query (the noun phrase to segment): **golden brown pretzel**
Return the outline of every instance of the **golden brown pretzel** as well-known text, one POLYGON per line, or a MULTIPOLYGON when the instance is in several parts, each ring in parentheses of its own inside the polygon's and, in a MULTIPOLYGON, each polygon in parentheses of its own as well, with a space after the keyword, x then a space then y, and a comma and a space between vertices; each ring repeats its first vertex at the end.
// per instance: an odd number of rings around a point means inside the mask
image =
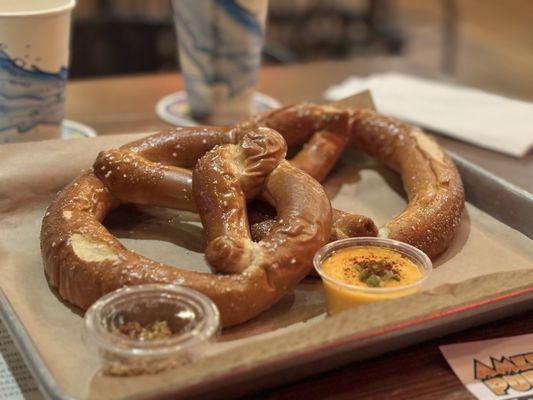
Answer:
MULTIPOLYGON (((464 205, 464 192, 460 177, 452 161, 439 145, 417 128, 369 110, 353 110, 336 107, 301 104, 272 110, 243 123, 241 127, 264 126, 272 128, 282 134, 290 147, 305 146, 290 162, 319 180, 324 179, 334 166, 346 146, 351 145, 369 154, 400 173, 410 202, 406 209, 380 229, 379 235, 407 242, 423 250, 432 258, 443 252, 449 245, 458 226, 464 205)), ((364 216, 333 210, 333 220, 330 240, 355 236, 375 236, 378 232, 371 219, 364 216)), ((187 170, 177 169, 175 180, 180 183, 179 193, 172 193, 165 188, 165 193, 171 193, 173 203, 177 200, 184 202, 183 207, 194 210, 191 192, 191 178, 187 170)), ((209 147, 215 140, 228 140, 233 130, 228 128, 216 128, 213 132, 204 128, 202 135, 190 140, 189 147, 201 151, 203 145, 209 147)), ((101 175, 113 192, 127 196, 123 200, 146 205, 145 199, 131 198, 134 182, 129 182, 119 174, 114 181, 101 175)), ((133 165, 157 153, 150 141, 140 145, 134 144, 121 150, 130 152, 133 165)), ((179 160, 179 166, 189 166, 196 153, 192 151, 188 159, 169 138, 165 151, 166 161, 179 160)), ((268 233, 274 222, 255 220, 251 228, 253 239, 258 240, 268 233)), ((105 167, 107 160, 101 159, 96 172, 105 167)), ((272 213, 263 219, 275 217, 272 213)), ((158 175, 155 168, 151 175, 158 175)), ((178 128, 185 132, 190 128, 178 128)), ((149 203, 154 204, 151 198, 149 203)))
MULTIPOLYGON (((353 110, 332 106, 321 106, 309 104, 301 104, 270 111, 249 120, 242 126, 265 126, 274 129, 283 135, 289 147, 305 145, 292 161, 300 168, 319 180, 323 179, 332 169, 346 145, 351 145, 374 157, 386 165, 400 173, 410 203, 403 212, 384 225, 379 232, 379 236, 387 237, 409 243, 424 251, 432 258, 440 254, 449 246, 458 227, 464 206, 464 191, 460 177, 453 162, 442 148, 418 128, 403 123, 370 110, 353 110)), ((341 225, 336 217, 342 215, 334 213, 333 227, 341 225)), ((342 218, 348 218, 345 213, 342 218)))
POLYGON ((286 146, 279 134, 267 128, 237 129, 202 128, 198 129, 183 128, 172 132, 157 134, 124 147, 121 151, 102 152, 92 171, 83 174, 61 192, 48 208, 41 229, 41 249, 47 279, 52 287, 57 288, 62 298, 82 308, 86 308, 104 294, 126 285, 149 283, 171 283, 180 284, 204 293, 216 303, 220 311, 223 326, 230 326, 248 320, 269 307, 296 284, 309 272, 314 252, 325 243, 331 228, 331 206, 320 184, 303 172, 283 160, 286 146), (194 186, 194 196, 197 200, 209 241, 210 260, 214 269, 234 274, 208 274, 184 270, 150 260, 127 250, 100 224, 108 212, 120 202, 132 202, 178 208, 191 209, 190 172, 181 168, 192 165, 203 155, 194 172, 199 179, 194 186), (269 235, 258 243, 250 243, 244 199, 258 195, 276 207, 279 218, 269 235), (224 261, 227 254, 237 261, 234 269, 224 261), (105 182, 114 182, 112 193, 105 182), (134 193, 130 185, 139 185, 134 193))
MULTIPOLYGON (((156 135, 127 144, 118 149, 102 152, 98 157, 94 166, 95 173, 106 185, 117 199, 124 203, 132 203, 140 205, 150 205, 196 211, 196 207, 192 193, 192 174, 190 170, 201 155, 219 143, 231 143, 239 129, 228 127, 180 127, 163 135, 156 135)), ((340 134, 320 132, 316 135, 323 138, 324 147, 317 141, 316 145, 322 150, 316 155, 323 159, 327 159, 331 167, 325 168, 318 162, 311 160, 312 151, 305 157, 292 159, 291 163, 303 169, 316 179, 325 177, 344 149, 346 135, 341 130, 340 134), (330 135, 334 135, 337 139, 333 141, 333 146, 324 140, 330 135), (325 156, 324 145, 331 150, 331 156, 325 156), (319 165, 319 170, 313 170, 312 165, 319 165)), ((333 214, 333 222, 330 240, 356 236, 377 236, 377 228, 369 217, 346 213, 336 210, 333 214)), ((272 227, 270 222, 252 225, 253 240, 260 240, 267 232, 267 228, 272 227)), ((275 212, 269 210, 268 219, 275 217, 275 212)), ((334 128, 339 129, 343 124, 337 124, 334 128)), ((251 222, 260 222, 259 218, 251 222)), ((251 212, 257 207, 253 206, 251 212)))
MULTIPOLYGON (((332 227, 329 238, 329 242, 352 237, 375 237, 378 233, 378 229, 372 220, 368 217, 356 214, 349 213, 336 209, 332 209, 332 227)), ((254 208, 263 206, 256 203, 251 210, 253 214, 254 218, 250 220, 250 228, 252 237, 254 241, 259 241, 269 233, 276 222, 276 212, 271 212, 258 214, 254 208)))

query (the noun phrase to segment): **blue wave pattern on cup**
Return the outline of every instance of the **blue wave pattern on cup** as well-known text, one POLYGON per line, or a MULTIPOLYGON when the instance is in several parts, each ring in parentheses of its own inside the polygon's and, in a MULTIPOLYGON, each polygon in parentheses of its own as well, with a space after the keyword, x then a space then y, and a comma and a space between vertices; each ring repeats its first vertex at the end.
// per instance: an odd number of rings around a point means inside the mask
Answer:
MULTIPOLYGON (((245 102, 251 100, 257 78, 257 70, 259 66, 264 30, 264 17, 248 6, 255 1, 221 0, 200 1, 196 0, 174 0, 174 14, 179 43, 181 65, 189 103, 194 114, 208 115, 217 113, 216 107, 226 107, 231 114, 233 108, 226 102, 239 101, 245 102)), ((234 104, 236 109, 245 108, 247 104, 234 104)))
POLYGON ((15 129, 22 134, 40 124, 60 124, 64 115, 65 91, 68 70, 63 67, 56 74, 43 71, 34 65, 27 67, 23 60, 10 58, 8 54, 0 48, 0 132, 15 129))

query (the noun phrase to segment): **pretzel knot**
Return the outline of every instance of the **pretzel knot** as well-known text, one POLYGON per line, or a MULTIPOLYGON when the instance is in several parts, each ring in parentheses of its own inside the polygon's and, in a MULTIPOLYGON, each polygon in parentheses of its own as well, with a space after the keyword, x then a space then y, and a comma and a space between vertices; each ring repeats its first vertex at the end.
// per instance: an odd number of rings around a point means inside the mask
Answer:
POLYGON ((223 327, 243 322, 266 310, 299 282, 311 270, 313 254, 327 241, 331 228, 331 207, 321 185, 307 174, 285 161, 287 147, 284 138, 273 130, 265 127, 235 128, 211 128, 179 128, 173 131, 160 133, 116 149, 100 153, 91 171, 84 173, 60 193, 47 210, 41 230, 41 247, 46 276, 51 286, 57 288, 62 298, 82 308, 86 308, 103 295, 123 286, 147 283, 169 283, 180 284, 202 292, 213 300, 219 308, 223 327), (127 250, 101 223, 110 210, 121 203, 147 204, 199 212, 207 239, 206 258, 215 274, 194 272, 159 263, 127 250), (256 196, 276 208, 278 218, 262 240, 254 242, 250 234, 246 203, 256 196))
MULTIPOLYGON (((464 191, 460 176, 452 160, 439 145, 418 128, 369 110, 355 110, 328 105, 298 104, 275 109, 254 117, 241 126, 264 126, 274 129, 284 137, 290 147, 303 145, 302 149, 291 159, 291 163, 322 182, 338 161, 345 148, 351 146, 366 153, 400 173, 409 202, 404 211, 390 220, 378 230, 371 219, 364 216, 333 210, 333 228, 331 234, 331 240, 355 236, 381 236, 409 243, 425 252, 429 257, 434 258, 446 250, 452 241, 458 228, 464 206, 464 191)), ((269 232, 273 219, 260 221, 267 217, 274 218, 267 213, 255 219, 251 229, 255 238, 261 238, 269 232)))

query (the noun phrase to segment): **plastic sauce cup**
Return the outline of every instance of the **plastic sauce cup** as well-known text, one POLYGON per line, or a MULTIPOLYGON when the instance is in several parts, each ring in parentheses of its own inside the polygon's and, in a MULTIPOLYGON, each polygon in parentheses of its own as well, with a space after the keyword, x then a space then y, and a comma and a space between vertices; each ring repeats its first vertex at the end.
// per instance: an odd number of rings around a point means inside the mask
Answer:
POLYGON ((384 238, 366 237, 358 237, 339 240, 323 246, 315 255, 313 261, 316 270, 322 279, 326 296, 328 312, 331 315, 363 304, 402 297, 420 291, 423 284, 431 274, 433 267, 430 259, 424 252, 408 244, 402 242, 384 238), (348 284, 337 279, 330 277, 322 268, 323 261, 341 249, 346 249, 356 247, 375 247, 394 251, 404 256, 418 266, 422 275, 421 279, 408 284, 391 287, 371 287, 348 284))
POLYGON ((209 343, 216 338, 220 330, 220 319, 218 310, 211 300, 199 292, 180 286, 161 284, 148 284, 122 288, 110 293, 95 302, 88 310, 85 316, 85 328, 84 337, 87 345, 98 352, 102 360, 104 373, 115 375, 133 375, 153 373, 180 365, 201 357, 209 343), (119 332, 120 327, 130 322, 139 323, 144 326, 162 321, 173 331, 171 336, 148 341, 129 337, 119 332))

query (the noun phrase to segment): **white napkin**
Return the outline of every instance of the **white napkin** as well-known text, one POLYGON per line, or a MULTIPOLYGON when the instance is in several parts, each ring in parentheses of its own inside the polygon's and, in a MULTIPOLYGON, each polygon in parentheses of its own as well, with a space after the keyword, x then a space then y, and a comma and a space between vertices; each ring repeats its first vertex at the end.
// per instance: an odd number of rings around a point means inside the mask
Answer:
POLYGON ((476 145, 517 157, 523 157, 533 145, 533 103, 515 100, 474 89, 437 82, 395 73, 371 75, 369 78, 351 77, 342 83, 326 90, 325 97, 329 100, 338 100, 367 89, 371 90, 377 109, 383 112, 424 127, 476 145))

